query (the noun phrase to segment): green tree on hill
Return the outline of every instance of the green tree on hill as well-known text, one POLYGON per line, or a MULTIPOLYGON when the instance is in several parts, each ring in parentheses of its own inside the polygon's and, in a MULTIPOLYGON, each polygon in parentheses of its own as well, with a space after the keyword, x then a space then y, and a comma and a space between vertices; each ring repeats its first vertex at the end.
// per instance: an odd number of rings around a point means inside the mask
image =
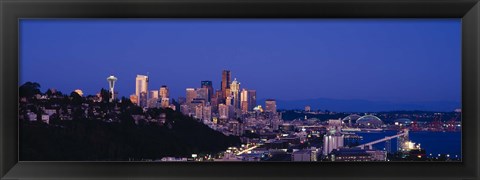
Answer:
POLYGON ((40 88, 40 84, 35 82, 27 82, 25 83, 19 87, 19 96, 22 97, 31 98, 35 95, 37 94, 41 94, 40 88))

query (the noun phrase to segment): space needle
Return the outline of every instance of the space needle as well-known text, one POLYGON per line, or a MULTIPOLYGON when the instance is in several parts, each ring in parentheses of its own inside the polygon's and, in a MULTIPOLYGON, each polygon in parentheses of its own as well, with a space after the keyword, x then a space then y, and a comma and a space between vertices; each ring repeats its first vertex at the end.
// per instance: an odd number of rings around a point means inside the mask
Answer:
POLYGON ((108 77, 107 80, 108 81, 111 95, 111 97, 109 101, 112 102, 114 98, 114 91, 115 83, 117 80, 118 79, 114 76, 112 75, 108 77))

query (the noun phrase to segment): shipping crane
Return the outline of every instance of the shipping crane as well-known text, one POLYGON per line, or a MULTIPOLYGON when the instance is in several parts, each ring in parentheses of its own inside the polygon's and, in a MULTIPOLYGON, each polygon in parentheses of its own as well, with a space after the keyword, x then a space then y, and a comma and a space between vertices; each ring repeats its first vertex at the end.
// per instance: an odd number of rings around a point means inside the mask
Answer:
POLYGON ((434 119, 430 124, 430 129, 433 131, 442 131, 443 129, 442 124, 443 124, 441 120, 442 118, 442 114, 440 113, 434 113, 434 119))
POLYGON ((412 122, 410 130, 411 129, 413 131, 420 131, 421 129, 418 125, 418 116, 416 116, 416 119, 412 122))
POLYGON ((456 131, 456 122, 459 117, 460 117, 460 113, 456 113, 458 114, 453 118, 451 119, 447 122, 447 130, 450 131, 456 131))

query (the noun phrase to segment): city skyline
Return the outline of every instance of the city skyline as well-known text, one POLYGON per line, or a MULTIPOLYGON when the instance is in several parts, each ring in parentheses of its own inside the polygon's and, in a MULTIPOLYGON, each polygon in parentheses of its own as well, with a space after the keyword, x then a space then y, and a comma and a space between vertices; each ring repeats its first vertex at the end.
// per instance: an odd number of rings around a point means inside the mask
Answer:
POLYGON ((170 19, 142 20, 49 20, 28 19, 20 21, 20 82, 18 91, 19 161, 124 161, 155 162, 178 161, 201 162, 267 161, 288 162, 387 162, 391 161, 462 162, 462 115, 461 98, 460 19, 350 19, 344 20, 322 19, 312 20, 262 19, 258 20, 170 19))
POLYGON ((114 21, 95 21, 31 20, 21 21, 21 84, 28 81, 40 82, 43 92, 48 88, 55 88, 65 93, 80 89, 86 94, 96 94, 101 88, 109 89, 104 77, 111 75, 118 77, 115 87, 120 96, 128 97, 135 92, 134 76, 138 74, 149 74, 150 82, 147 91, 160 89, 161 85, 168 85, 171 98, 185 97, 185 88, 200 87, 201 81, 211 81, 214 90, 220 90, 221 82, 221 70, 228 69, 232 70, 231 80, 237 79, 246 89, 255 89, 258 93, 258 100, 269 98, 291 100, 320 98, 349 99, 401 102, 424 101, 460 101, 460 20, 450 20, 401 20, 393 21, 343 20, 338 22, 325 20, 292 22, 287 20, 283 21, 208 21, 204 20, 114 21), (317 33, 329 31, 335 29, 341 30, 332 34, 336 37, 358 35, 359 40, 340 42, 317 33), (333 49, 348 44, 356 49, 345 50, 356 56, 345 56, 342 51, 333 49), (166 44, 155 44, 163 47, 156 49, 151 47, 153 40, 164 39, 166 44), (167 50, 176 52, 187 51, 192 53, 191 57, 180 53, 176 59, 167 50), (163 28, 171 28, 163 35, 146 37, 163 28), (221 38, 236 32, 241 37, 229 38, 231 44, 221 38), (199 33, 191 31, 188 27, 199 27, 205 38, 198 37, 199 33), (375 45, 365 42, 362 35, 368 35, 369 40, 382 43, 375 45), (375 28, 393 31, 374 35, 375 28), (246 40, 260 39, 257 46, 246 40), (130 33, 132 36, 121 39, 114 38, 130 33), (164 37, 169 33, 176 34, 175 38, 164 37), (90 47, 96 41, 103 46, 90 47), (259 38, 268 32, 272 32, 271 36, 259 38), (243 31, 234 31, 235 27, 243 27, 243 31), (432 34, 432 28, 443 30, 432 34), (392 53, 398 57, 389 57, 384 54, 392 53), (302 42, 307 45, 296 48, 291 43, 302 46, 302 42), (112 31, 116 27, 126 27, 124 29, 112 31), (351 31, 347 28, 356 27, 358 31, 351 31), (56 28, 64 33, 54 34, 56 28), (71 76, 57 76, 68 72, 71 76), (139 36, 135 31, 147 33, 139 36), (83 36, 84 42, 75 39, 83 36), (321 48, 311 46, 316 42, 321 48), (175 49, 181 46, 186 46, 183 50, 175 49), (404 40, 398 37, 391 37, 395 34, 401 36, 404 40), (380 47, 381 44, 390 44, 386 47, 380 47), (141 31, 138 27, 148 27, 141 31), (279 32, 271 31, 279 27, 279 32), (318 36, 318 38, 308 38, 308 36, 318 36), (406 42, 416 42, 407 46, 406 42), (274 44, 284 41, 283 45, 274 44), (424 47, 426 43, 433 47, 424 47), (79 77, 72 81, 70 77, 79 77), (192 44, 181 44, 192 41, 192 44), (284 49, 291 49, 290 53, 284 49), (47 42, 45 38, 52 40, 47 42), (204 41, 215 41, 210 43, 204 41))

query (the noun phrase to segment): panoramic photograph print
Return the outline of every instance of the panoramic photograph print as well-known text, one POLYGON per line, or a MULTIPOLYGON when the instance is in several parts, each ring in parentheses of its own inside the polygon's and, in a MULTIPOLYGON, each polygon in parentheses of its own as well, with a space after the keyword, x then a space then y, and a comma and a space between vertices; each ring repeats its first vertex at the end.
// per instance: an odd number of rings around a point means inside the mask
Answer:
POLYGON ((19 161, 110 161, 159 162, 373 162, 462 162, 461 53, 461 19, 19 19, 19 82, 18 87, 19 161))

